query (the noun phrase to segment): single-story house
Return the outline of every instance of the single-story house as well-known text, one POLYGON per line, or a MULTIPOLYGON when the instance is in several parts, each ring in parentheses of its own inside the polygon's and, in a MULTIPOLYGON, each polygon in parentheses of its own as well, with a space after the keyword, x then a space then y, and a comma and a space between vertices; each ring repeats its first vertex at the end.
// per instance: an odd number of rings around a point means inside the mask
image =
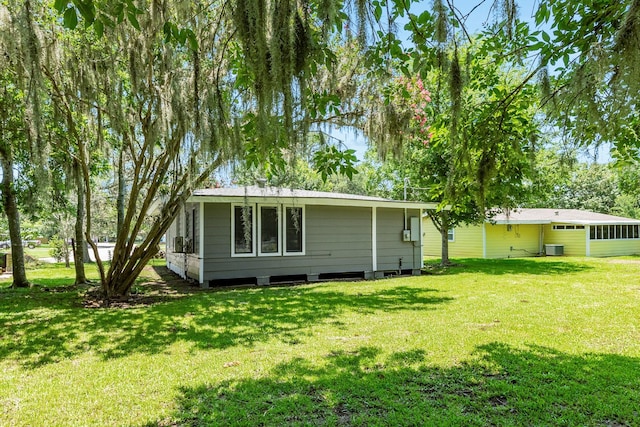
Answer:
MULTIPOLYGON (((505 213, 499 214, 481 224, 456 227, 449 230, 449 257, 502 258, 546 255, 558 255, 600 257, 640 254, 640 220, 573 209, 520 209, 505 213)), ((426 256, 441 256, 441 244, 440 235, 426 214, 423 218, 424 239, 424 252, 426 256)))
POLYGON ((237 188, 219 188, 195 190, 167 233, 166 259, 168 268, 181 276, 198 282, 203 288, 229 281, 266 284, 282 280, 303 280, 312 281, 325 278, 350 277, 377 278, 391 272, 419 274, 423 264, 421 219, 424 209, 435 208, 436 204, 390 200, 376 197, 259 186, 237 188))

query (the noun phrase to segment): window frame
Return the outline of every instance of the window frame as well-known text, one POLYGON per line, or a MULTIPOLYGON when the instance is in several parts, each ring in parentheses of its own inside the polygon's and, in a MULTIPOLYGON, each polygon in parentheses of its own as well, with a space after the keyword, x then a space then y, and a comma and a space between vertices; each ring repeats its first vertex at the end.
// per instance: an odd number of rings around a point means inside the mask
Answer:
POLYGON ((231 258, 252 257, 256 257, 256 209, 255 204, 233 203, 231 205, 231 228, 230 232, 231 238, 231 258), (235 242, 236 233, 235 226, 235 211, 237 207, 244 208, 245 206, 252 209, 251 222, 252 222, 251 227, 252 228, 251 235, 252 240, 251 243, 252 249, 250 253, 236 253, 235 250, 236 247, 235 242))
POLYGON ((455 242, 455 229, 454 227, 450 227, 447 231, 447 236, 448 242, 455 242))
POLYGON ((290 256, 302 256, 306 255, 306 210, 305 205, 298 205, 278 203, 231 203, 230 253, 232 258, 265 257, 290 256), (251 252, 243 253, 235 253, 236 227, 235 212, 237 208, 243 208, 246 206, 252 210, 251 239, 252 239, 251 252), (277 208, 278 228, 277 234, 278 238, 278 252, 263 252, 261 239, 262 229, 262 207, 277 208), (302 229, 301 228, 302 248, 302 252, 292 252, 287 250, 286 243, 286 221, 285 217, 287 208, 294 208, 301 209, 302 229))
POLYGON ((197 207, 193 205, 190 213, 191 229, 191 249, 190 253, 194 254, 198 253, 199 247, 199 238, 198 234, 197 225, 198 216, 197 207))
POLYGON ((255 242, 257 246, 257 256, 263 257, 276 256, 282 255, 282 225, 281 204, 258 204, 256 209, 257 215, 257 231, 255 234, 255 242), (262 208, 276 208, 277 228, 276 234, 277 240, 277 252, 262 252, 262 208))
POLYGON ((282 243, 282 256, 304 256, 306 253, 306 210, 304 205, 283 204, 282 207, 282 243), (299 252, 291 252, 287 247, 287 224, 286 220, 287 212, 287 208, 297 208, 301 209, 301 218, 302 222, 301 231, 301 244, 302 250, 299 252))
POLYGON ((552 230, 555 231, 576 231, 585 230, 585 225, 566 224, 553 224, 552 226, 552 230))
POLYGON ((593 231, 590 232, 590 240, 636 240, 640 239, 640 225, 636 224, 624 224, 620 225, 618 224, 613 225, 609 224, 603 225, 593 225, 589 228, 593 231))

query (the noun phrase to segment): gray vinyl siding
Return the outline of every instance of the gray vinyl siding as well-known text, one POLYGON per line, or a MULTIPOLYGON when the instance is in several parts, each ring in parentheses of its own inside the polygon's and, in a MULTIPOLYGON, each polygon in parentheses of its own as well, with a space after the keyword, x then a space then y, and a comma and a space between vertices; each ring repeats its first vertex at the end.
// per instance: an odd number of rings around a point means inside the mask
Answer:
MULTIPOLYGON (((402 270, 417 269, 421 268, 420 249, 420 242, 403 242, 402 233, 405 228, 405 224, 404 209, 377 208, 377 271, 391 271, 400 269, 400 259, 402 259, 402 270)), ((420 218, 420 211, 408 209, 407 212, 407 228, 411 227, 409 217, 416 217, 420 218)))
POLYGON ((186 204, 184 208, 180 210, 176 219, 167 231, 166 236, 167 247, 166 252, 166 259, 168 268, 184 278, 189 278, 199 280, 199 259, 198 255, 199 225, 199 204, 186 204), (191 240, 191 253, 174 253, 174 239, 176 236, 181 236, 191 240))
POLYGON ((180 234, 181 220, 180 211, 178 215, 167 231, 166 236, 166 262, 169 269, 182 277, 185 277, 185 262, 184 254, 179 254, 174 252, 174 238, 180 234))
POLYGON ((252 256, 248 257, 231 257, 231 205, 227 203, 204 203, 204 280, 253 277, 372 271, 371 208, 365 207, 321 206, 309 205, 305 206, 304 228, 305 232, 305 255, 252 256))
POLYGON ((199 253, 199 204, 193 203, 187 203, 184 210, 185 225, 184 236, 191 240, 191 249, 190 253, 197 254, 199 253))
POLYGON ((189 203, 185 205, 184 215, 185 219, 185 236, 190 242, 190 249, 186 255, 186 277, 200 281, 199 280, 200 269, 199 246, 199 203, 189 203))

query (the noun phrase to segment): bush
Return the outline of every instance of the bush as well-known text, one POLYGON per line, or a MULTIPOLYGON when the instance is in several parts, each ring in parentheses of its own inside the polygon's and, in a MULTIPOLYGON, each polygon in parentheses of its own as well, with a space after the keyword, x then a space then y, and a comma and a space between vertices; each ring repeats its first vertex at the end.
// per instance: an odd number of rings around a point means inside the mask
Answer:
POLYGON ((64 260, 68 259, 69 255, 69 245, 62 239, 55 235, 50 242, 51 250, 50 248, 49 253, 57 262, 61 262, 64 260))

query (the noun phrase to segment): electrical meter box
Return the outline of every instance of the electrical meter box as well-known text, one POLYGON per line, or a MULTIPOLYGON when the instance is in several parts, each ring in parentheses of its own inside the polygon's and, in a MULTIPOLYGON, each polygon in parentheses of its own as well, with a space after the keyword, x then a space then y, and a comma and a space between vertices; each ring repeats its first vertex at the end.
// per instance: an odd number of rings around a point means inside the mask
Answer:
POLYGON ((410 220, 410 241, 415 242, 421 241, 420 240, 420 227, 419 218, 417 217, 411 217, 410 220))
POLYGON ((403 230, 402 235, 402 239, 404 242, 408 242, 411 241, 411 230, 403 230))

